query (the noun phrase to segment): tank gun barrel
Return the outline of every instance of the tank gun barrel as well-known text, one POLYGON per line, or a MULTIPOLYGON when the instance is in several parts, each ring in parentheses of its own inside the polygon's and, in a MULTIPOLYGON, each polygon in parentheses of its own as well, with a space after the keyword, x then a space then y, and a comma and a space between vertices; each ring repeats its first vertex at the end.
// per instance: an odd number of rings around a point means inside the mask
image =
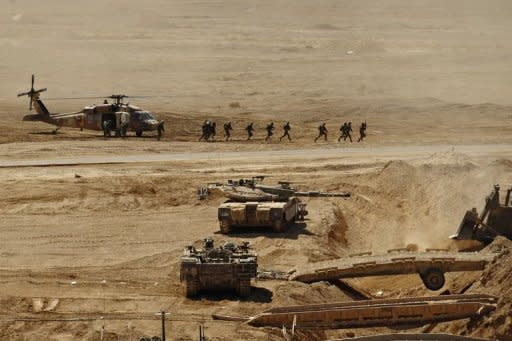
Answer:
POLYGON ((264 185, 257 185, 254 187, 264 192, 273 194, 277 195, 281 198, 288 198, 292 196, 303 197, 340 197, 349 198, 351 193, 347 192, 332 192, 310 191, 299 191, 291 187, 279 187, 264 185))
POLYGON ((304 197, 339 197, 348 198, 352 195, 348 192, 329 192, 309 191, 298 191, 294 193, 295 196, 304 197))

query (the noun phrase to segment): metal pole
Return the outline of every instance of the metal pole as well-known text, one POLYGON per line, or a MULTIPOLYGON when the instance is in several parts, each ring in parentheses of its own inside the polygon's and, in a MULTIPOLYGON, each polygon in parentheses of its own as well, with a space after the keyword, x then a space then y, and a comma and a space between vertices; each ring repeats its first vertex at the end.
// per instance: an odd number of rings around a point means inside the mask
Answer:
POLYGON ((162 341, 166 341, 165 328, 165 311, 161 311, 161 315, 162 329, 162 341))
POLYGON ((206 341, 206 339, 204 329, 204 325, 200 324, 199 327, 199 341, 206 341))

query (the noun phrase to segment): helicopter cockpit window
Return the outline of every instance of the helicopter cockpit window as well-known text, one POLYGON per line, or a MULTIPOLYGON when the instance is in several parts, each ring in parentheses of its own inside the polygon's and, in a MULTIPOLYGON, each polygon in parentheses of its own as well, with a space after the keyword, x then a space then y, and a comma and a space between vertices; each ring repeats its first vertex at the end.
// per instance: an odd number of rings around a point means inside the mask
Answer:
POLYGON ((137 118, 140 120, 154 120, 155 118, 150 112, 144 111, 136 111, 135 113, 137 118))

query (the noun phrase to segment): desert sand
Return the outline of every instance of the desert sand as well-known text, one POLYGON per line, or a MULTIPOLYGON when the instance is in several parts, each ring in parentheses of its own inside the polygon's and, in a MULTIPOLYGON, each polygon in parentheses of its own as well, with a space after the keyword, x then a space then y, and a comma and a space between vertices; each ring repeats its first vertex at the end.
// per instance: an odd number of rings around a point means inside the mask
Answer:
MULTIPOLYGON (((179 284, 179 258, 184 247, 210 235, 219 242, 248 240, 259 255, 260 268, 285 271, 299 265, 365 251, 379 252, 414 244, 421 250, 431 247, 458 249, 450 240, 467 208, 482 207, 494 184, 512 185, 512 103, 510 99, 512 41, 511 4, 501 1, 290 1, 91 1, 80 3, 66 1, 0 0, 0 234, 0 340, 100 340, 126 340, 159 334, 160 324, 154 313, 168 310, 168 339, 195 341, 199 324, 203 324, 210 340, 281 340, 280 331, 211 320, 211 313, 250 315, 273 306, 358 299, 331 283, 306 284, 278 281, 256 281, 251 297, 243 301, 231 294, 203 295, 197 300, 184 299, 179 284), (351 191, 351 199, 306 198, 310 215, 304 224, 293 225, 284 235, 262 230, 239 231, 228 236, 219 233, 216 208, 224 198, 196 199, 196 188, 210 182, 265 174, 269 183, 287 179, 303 190, 351 191), (54 136, 48 124, 20 121, 27 112, 28 98, 16 98, 16 93, 28 90, 31 74, 36 73, 36 87, 48 87, 42 98, 52 112, 76 111, 99 100, 81 99, 58 101, 51 97, 107 96, 114 93, 155 97, 132 100, 166 121, 166 133, 161 142, 150 136, 105 140, 100 133, 65 129, 54 136), (234 141, 197 142, 204 119, 234 122, 234 141), (336 142, 340 124, 351 120, 356 127, 366 119, 369 137, 362 143, 336 142), (278 142, 282 124, 291 121, 293 142, 278 142), (329 127, 329 141, 312 142, 322 121, 329 127), (264 143, 264 125, 273 120, 277 127, 274 140, 264 143), (243 127, 253 121, 257 129, 255 141, 246 142, 243 127), (338 235, 340 209, 346 221, 342 238, 338 235)), ((416 275, 346 281, 369 297, 399 297, 430 294, 416 275)), ((495 268, 461 276, 450 274, 444 291, 456 293, 476 281, 470 292, 487 292, 510 297, 506 273, 495 268)), ((467 321, 432 326, 432 330, 487 337, 511 333, 512 323, 504 317, 490 319, 475 327, 467 321)), ((304 335, 310 340, 390 332, 389 328, 326 331, 304 335)), ((501 305, 501 314, 511 307, 509 300, 501 305)))

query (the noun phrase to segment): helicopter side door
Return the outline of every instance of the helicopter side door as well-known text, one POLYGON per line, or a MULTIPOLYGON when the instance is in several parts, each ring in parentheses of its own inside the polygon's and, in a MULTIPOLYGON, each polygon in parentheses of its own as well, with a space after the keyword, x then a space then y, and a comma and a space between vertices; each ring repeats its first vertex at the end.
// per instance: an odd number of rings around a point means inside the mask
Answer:
POLYGON ((86 107, 84 110, 85 120, 84 124, 84 128, 90 130, 102 130, 102 125, 101 114, 96 112, 95 107, 86 107))
POLYGON ((114 113, 103 113, 105 114, 101 114, 101 120, 102 124, 101 126, 103 130, 105 128, 108 123, 110 130, 116 130, 118 127, 118 115, 117 115, 114 113))
POLYGON ((131 131, 136 131, 136 132, 144 130, 143 129, 143 119, 140 112, 136 111, 131 111, 130 113, 129 126, 131 131))

